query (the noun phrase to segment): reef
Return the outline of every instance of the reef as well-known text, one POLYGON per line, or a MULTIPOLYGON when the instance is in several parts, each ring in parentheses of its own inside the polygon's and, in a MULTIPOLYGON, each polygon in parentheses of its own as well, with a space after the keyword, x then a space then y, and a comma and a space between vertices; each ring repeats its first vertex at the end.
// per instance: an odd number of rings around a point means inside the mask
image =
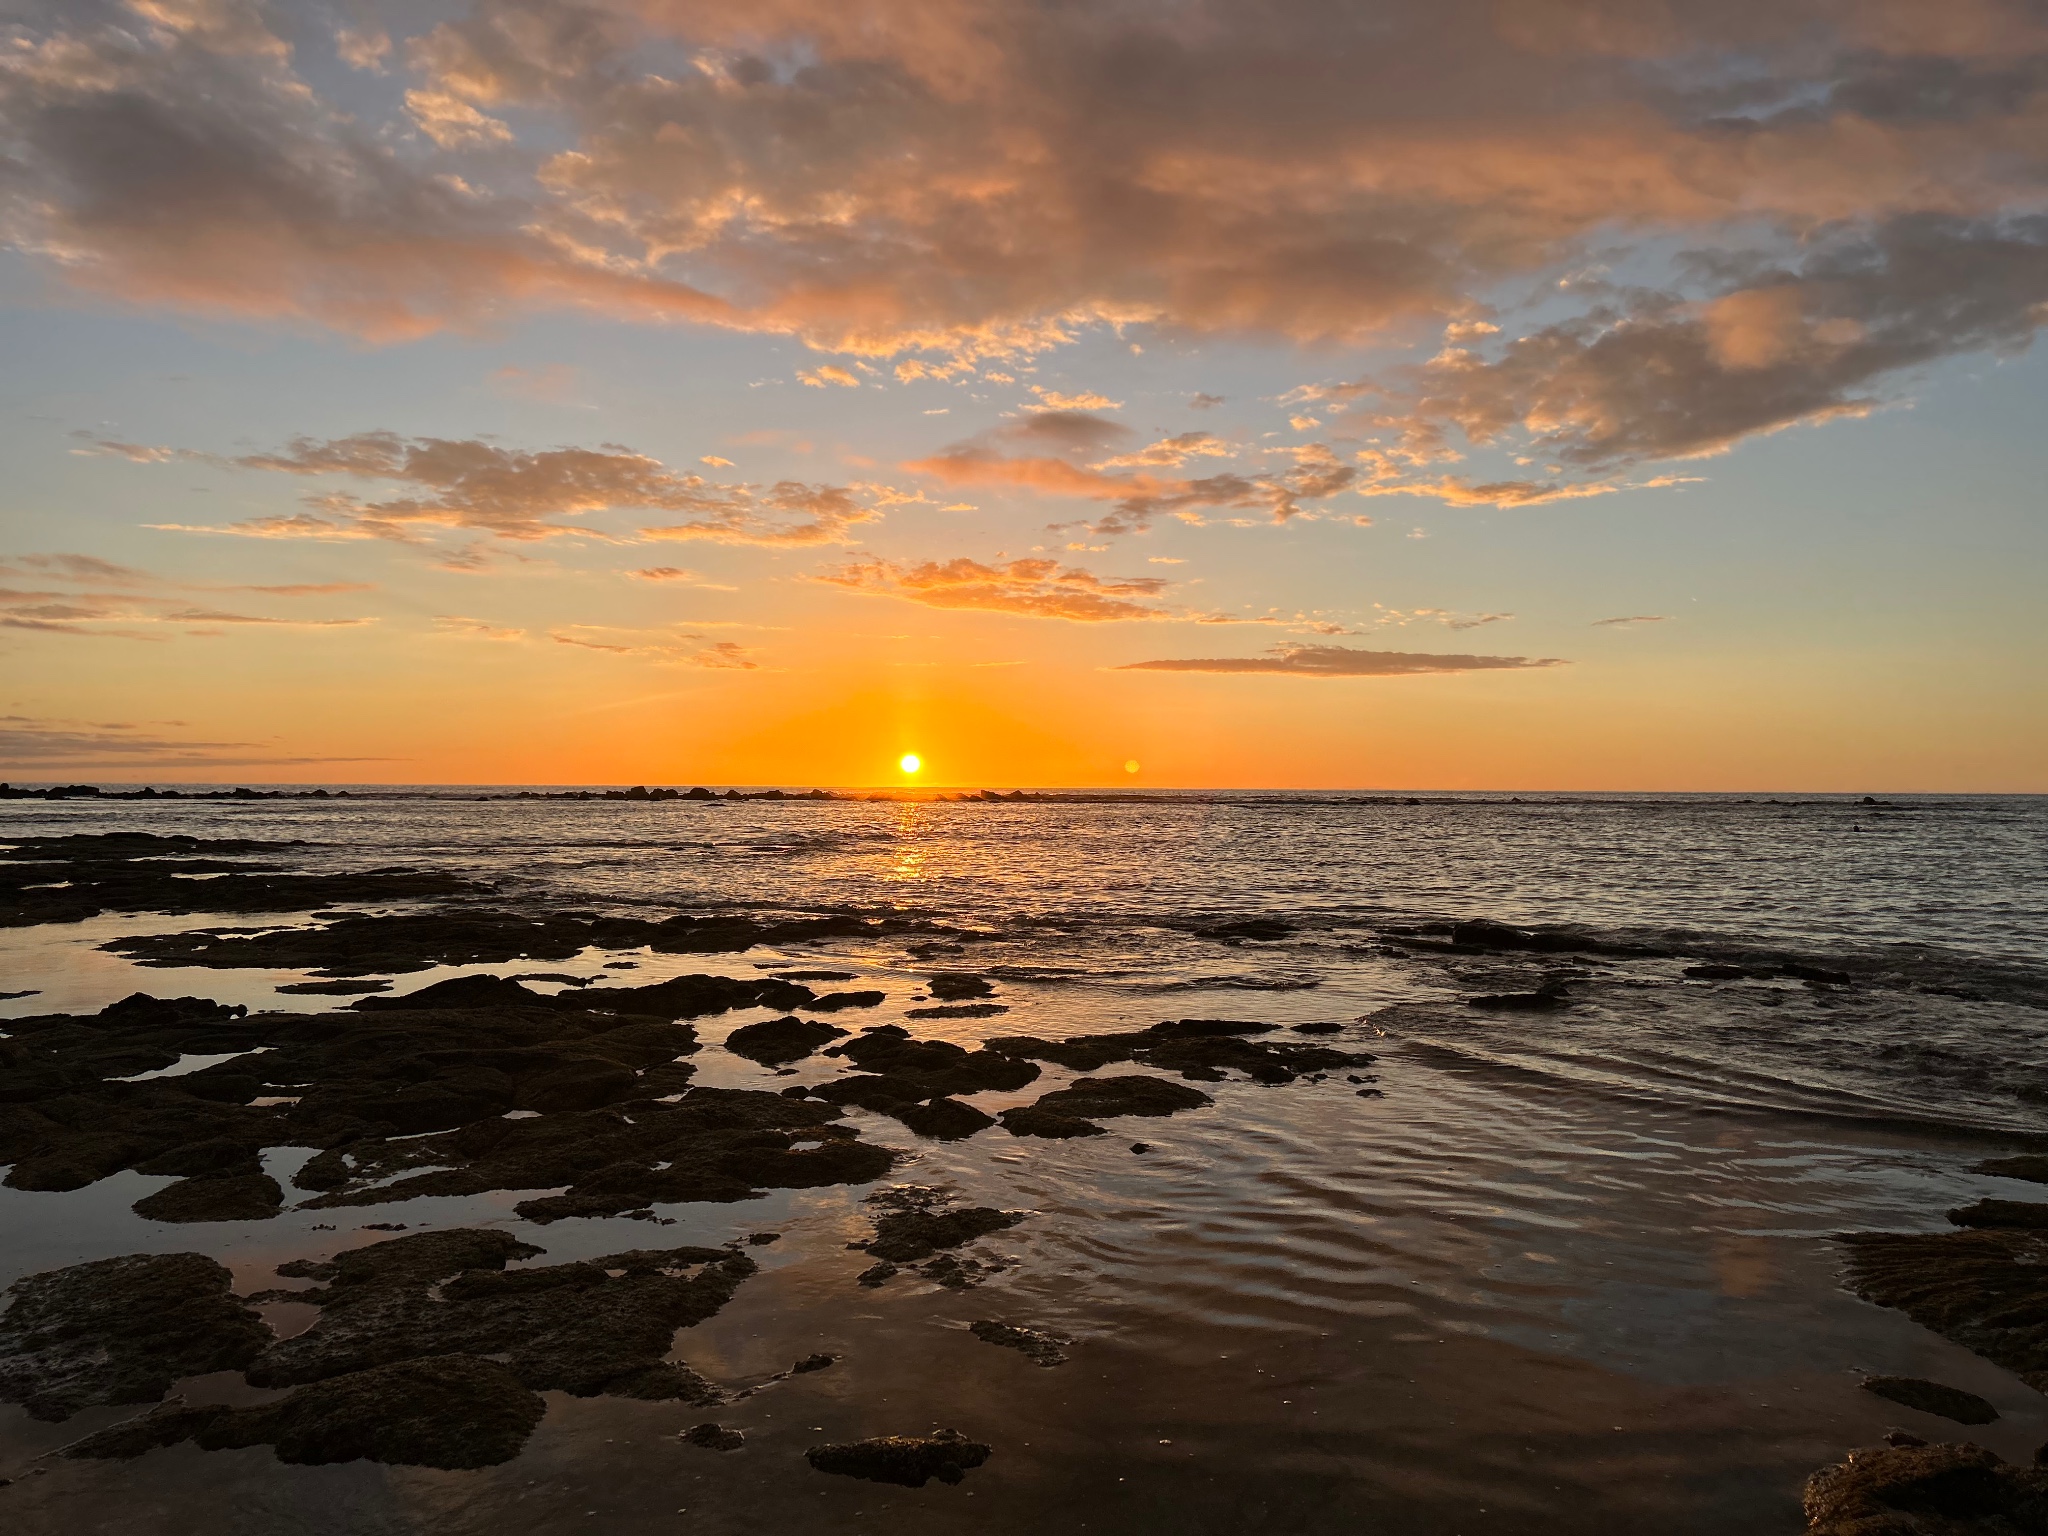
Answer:
POLYGON ((2001 1416, 1992 1404, 1978 1395, 1924 1379, 1889 1375, 1874 1375, 1864 1379, 1862 1385, 1865 1390, 1905 1407, 1947 1418, 1966 1425, 1979 1425, 1994 1422, 2001 1416))
POLYGON ((971 1324, 970 1330, 976 1338, 991 1344, 1019 1351, 1041 1368, 1050 1368, 1065 1363, 1067 1357, 1061 1347, 1065 1341, 1040 1330, 1015 1326, 992 1320, 980 1320, 971 1324))
POLYGON ((804 1058, 833 1040, 844 1037, 848 1031, 819 1020, 805 1020, 787 1016, 778 1019, 747 1025, 733 1031, 724 1043, 727 1050, 764 1065, 777 1065, 804 1058))
POLYGON ((860 1141, 835 1104, 766 1093, 690 1087, 696 1032, 681 1019, 743 1007, 788 1005, 808 998, 808 988, 771 978, 682 977, 642 987, 593 987, 549 998, 502 978, 462 977, 401 998, 368 997, 335 1014, 256 1014, 198 999, 158 1000, 139 993, 92 1016, 46 1015, 14 1020, 0 1046, 0 1156, 13 1188, 68 1191, 126 1169, 184 1179, 139 1201, 141 1214, 167 1220, 257 1219, 278 1210, 282 1193, 261 1171, 258 1155, 267 1146, 321 1149, 292 1179, 321 1209, 505 1189, 568 1189, 520 1207, 533 1220, 632 1211, 659 1201, 745 1199, 762 1189, 870 1182, 890 1170, 894 1153, 860 1141), (234 1057, 183 1075, 124 1081, 196 1054, 234 1057))
POLYGON ((74 1458, 123 1458, 189 1440, 210 1451, 270 1444, 280 1462, 314 1465, 359 1460, 457 1470, 481 1468, 513 1459, 546 1412, 546 1403, 501 1362, 472 1356, 453 1355, 406 1361, 337 1377, 302 1389, 277 1402, 254 1407, 177 1407, 94 1435, 66 1450, 74 1458))
MULTIPOLYGON (((681 914, 658 920, 567 913, 541 917, 487 908, 444 908, 389 915, 320 912, 321 926, 284 929, 205 928, 182 933, 142 935, 113 940, 101 947, 144 965, 310 970, 331 977, 401 974, 437 966, 568 960, 590 947, 612 950, 648 949, 667 954, 738 952, 760 945, 810 942, 830 938, 866 938, 941 931, 918 921, 839 914, 805 918, 759 919, 745 916, 681 914)), ((339 901, 378 898, 341 896, 283 905, 330 906, 339 901)), ((204 906, 176 910, 225 910, 204 906)))
POLYGON ((1000 1117, 1004 1128, 1012 1135, 1062 1139, 1106 1134, 1094 1119, 1124 1116, 1167 1116, 1182 1110, 1205 1107, 1215 1102, 1209 1095, 1160 1078, 1133 1074, 1102 1078, 1082 1077, 1064 1089, 1044 1094, 1032 1104, 1008 1110, 1000 1117))
POLYGON ((247 1367, 273 1340, 259 1315, 231 1292, 232 1276, 224 1266, 198 1253, 123 1256, 26 1277, 11 1286, 12 1305, 0 1318, 0 1402, 21 1403, 33 1418, 58 1422, 88 1407, 159 1401, 178 1378, 247 1367))
POLYGON ((2048 1470, 2008 1465, 1992 1451, 1970 1444, 1903 1444, 1855 1450, 1843 1462, 1813 1475, 1806 1484, 1803 1501, 1810 1536, 2037 1536, 2048 1531, 2048 1470))
POLYGON ((942 1139, 959 1139, 995 1124, 994 1118, 951 1095, 1025 1087, 1041 1074, 1039 1066, 991 1048, 971 1051, 950 1042, 916 1040, 900 1026, 881 1024, 824 1053, 851 1061, 861 1071, 807 1090, 817 1098, 836 1105, 854 1105, 894 1117, 916 1133, 942 1139))
POLYGON ((1974 1229, 1945 1233, 1856 1233, 1836 1236, 1847 1257, 1847 1282, 1854 1292, 1868 1301, 1900 1310, 1915 1321, 2005 1367, 2037 1390, 2048 1391, 2048 1234, 2031 1227, 1974 1229))
POLYGON ((812 1467, 822 1472, 911 1487, 923 1487, 933 1477, 946 1484, 959 1484, 966 1471, 983 1465, 993 1450, 988 1444, 973 1441, 953 1429, 941 1429, 932 1435, 919 1437, 889 1436, 812 1447, 805 1453, 812 1467))
POLYGON ((442 872, 390 867, 347 873, 308 874, 247 856, 282 854, 305 844, 122 832, 13 839, 0 866, 0 927, 79 922, 105 913, 301 911, 351 902, 379 903, 486 892, 491 888, 442 872))
POLYGON ((1094 1071, 1111 1064, 1127 1061, 1179 1073, 1185 1079, 1222 1082, 1233 1069, 1263 1084, 1285 1084, 1308 1072, 1370 1064, 1378 1058, 1368 1053, 1348 1053, 1328 1047, 1303 1043, 1271 1043, 1244 1038, 1274 1032, 1278 1026, 1259 1022, 1205 1019, 1166 1021, 1141 1031, 1080 1036, 1053 1043, 1033 1037, 998 1037, 985 1043, 988 1050, 1018 1057, 1050 1061, 1077 1071, 1094 1071))

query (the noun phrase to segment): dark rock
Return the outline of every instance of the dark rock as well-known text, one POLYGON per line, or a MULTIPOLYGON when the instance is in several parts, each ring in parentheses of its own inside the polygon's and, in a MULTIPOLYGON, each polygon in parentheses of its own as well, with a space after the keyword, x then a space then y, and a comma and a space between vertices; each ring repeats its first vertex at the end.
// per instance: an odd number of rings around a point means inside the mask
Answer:
POLYGON ((1207 1094, 1158 1078, 1134 1074, 1104 1078, 1080 1078, 1067 1088, 1046 1094, 1030 1105, 1006 1111, 1001 1120, 1011 1135, 1063 1138, 1104 1134, 1103 1128, 1092 1123, 1092 1118, 1128 1115, 1161 1116, 1214 1103, 1207 1094))
POLYGON ((957 1002, 992 996, 994 989, 988 980, 972 974, 955 972, 935 972, 928 975, 928 986, 932 997, 941 1002, 957 1002))
POLYGON ((781 1234, 763 1231, 751 1233, 747 1236, 747 1241, 750 1246, 765 1246, 780 1240, 781 1234))
POLYGON ((1950 1210, 1947 1215, 1949 1221, 1959 1227, 2019 1230, 2048 1230, 2048 1203, 1987 1199, 1982 1199, 1970 1205, 1950 1210))
POLYGON ((1975 1394, 1923 1379, 1888 1375, 1866 1377, 1862 1383, 1864 1389, 1893 1402, 1967 1425, 1979 1425, 1994 1422, 2001 1416, 1992 1404, 1975 1394))
POLYGON ((1917 1322, 2011 1371, 2037 1390, 2048 1390, 2048 1266, 2043 1237, 2035 1230, 1994 1228, 1940 1233, 1857 1233, 1836 1236, 1848 1259, 1846 1280, 1854 1293, 1875 1304, 1897 1308, 1917 1322))
POLYGON ((1038 1366, 1049 1368, 1064 1363, 1067 1358, 1060 1346, 1064 1341, 1040 1330, 1018 1327, 991 1320, 975 1321, 971 1326, 971 1332, 981 1341, 1021 1351, 1038 1366))
POLYGON ((1230 1070, 1242 1071, 1253 1080, 1275 1085, 1289 1083, 1304 1073, 1343 1066, 1371 1064, 1376 1058, 1368 1053, 1347 1053, 1308 1043, 1268 1043, 1243 1037, 1274 1032, 1276 1025, 1246 1021, 1193 1019, 1165 1022, 1142 1031, 1072 1037, 1057 1043, 1030 1037, 999 1037, 986 1042, 986 1050, 1022 1058, 1046 1060, 1086 1073, 1120 1061, 1132 1061, 1200 1081, 1222 1081, 1230 1070))
POLYGON ((1152 1149, 1149 1143, 1137 1142, 1133 1142, 1129 1148, 1132 1153, 1141 1155, 1149 1153, 1152 1149))
POLYGON ((858 979, 858 973, 835 970, 779 970, 771 973, 775 978, 796 982, 829 981, 841 981, 858 979))
POLYGON ((1572 1006, 1574 1000, 1569 996, 1567 983, 1557 979, 1545 980, 1532 992, 1481 995, 1466 998, 1468 1005, 1476 1008, 1500 1011, 1541 1011, 1572 1006))
POLYGON ((261 1171, 259 1151, 246 1143, 228 1138, 214 1138, 178 1147, 136 1165, 135 1171, 148 1176, 196 1177, 257 1174, 261 1171))
POLYGON ((966 1207, 942 1210, 913 1208, 888 1211, 875 1221, 876 1236, 868 1245, 868 1252, 877 1259, 898 1264, 920 1261, 931 1257, 937 1250, 955 1248, 984 1236, 1019 1225, 1024 1216, 987 1207, 966 1207))
POLYGON ((1807 1481, 1803 1500, 1810 1536, 2021 1536, 2048 1530, 2048 1475, 2037 1469, 2009 1466, 1992 1452, 1968 1443, 1859 1449, 1838 1465, 1815 1474, 1807 1481))
POLYGON ((574 1263, 506 1270, 506 1263, 540 1251, 491 1228, 418 1234, 347 1251, 328 1263, 282 1265, 280 1274, 331 1282, 295 1298, 322 1308, 319 1320, 303 1333, 274 1343, 246 1372, 252 1385, 275 1387, 327 1380, 399 1361, 446 1354, 502 1356, 526 1388, 650 1400, 717 1401, 718 1393, 696 1373, 666 1360, 675 1332, 716 1314, 757 1266, 739 1251, 693 1247, 625 1252, 574 1263))
POLYGON ((899 1272, 898 1266, 888 1261, 880 1261, 864 1270, 856 1277, 857 1283, 863 1287, 876 1288, 899 1272))
POLYGON ((1291 937, 1296 931, 1294 926, 1281 920, 1269 918, 1242 918, 1212 924, 1195 929, 1196 936, 1225 940, 1277 941, 1291 937))
POLYGON ((1333 1022, 1310 1022, 1292 1026, 1293 1032, 1306 1035, 1332 1035, 1341 1033, 1344 1027, 1342 1024, 1333 1022))
POLYGON ((1735 980, 1746 979, 1750 973, 1742 967, 1717 963, 1710 963, 1686 967, 1682 974, 1687 978, 1705 980, 1735 980))
POLYGON ((1981 1161, 1970 1170, 1975 1173, 2019 1179, 2031 1182, 2048 1183, 2048 1155, 2028 1154, 1981 1161))
POLYGON ((996 1123, 994 1117, 970 1105, 948 1097, 936 1097, 927 1102, 894 1109, 894 1117, 916 1134, 940 1140, 965 1139, 996 1123))
POLYGON ((917 1437, 890 1436, 811 1447, 805 1456, 818 1471, 910 1487, 922 1487, 933 1477, 946 1484, 959 1484, 966 1471, 984 1465, 993 1448, 968 1439, 955 1430, 941 1429, 931 1436, 917 1437))
POLYGON ((257 1173, 230 1177, 190 1177, 134 1202, 133 1209, 147 1219, 177 1223, 268 1219, 281 1209, 283 1193, 276 1181, 265 1174, 257 1173))
POLYGON ((820 1020, 809 1020, 787 1017, 747 1025, 733 1031, 724 1042, 727 1050, 765 1065, 774 1065, 803 1058, 835 1039, 845 1037, 847 1031, 820 1020))
POLYGON ((682 1438, 690 1444, 717 1451, 726 1452, 741 1449, 745 1442, 744 1432, 711 1422, 696 1424, 682 1434, 682 1438))
POLYGON ((337 979, 295 983, 278 986, 276 991, 286 994, 355 996, 389 991, 391 984, 388 980, 341 980, 337 979))
POLYGON ((1007 1005, 991 1003, 945 1005, 906 1009, 906 1016, 915 1019, 937 1019, 982 1018, 1000 1015, 1010 1011, 1007 1005))
POLYGON ((232 1276, 226 1268, 201 1254, 185 1253, 113 1258, 25 1277, 11 1286, 12 1305, 0 1319, 0 1402, 23 1403, 33 1418, 60 1421, 87 1407, 158 1401, 178 1378, 246 1367, 274 1339, 259 1315, 231 1293, 232 1276))
POLYGON ((795 1005, 812 1011, 829 1012, 877 1006, 885 1000, 886 994, 878 989, 847 992, 829 993, 795 1005))
POLYGON ((828 1353, 819 1352, 808 1356, 796 1362, 792 1368, 792 1374, 806 1374, 825 1369, 836 1363, 839 1357, 828 1353))

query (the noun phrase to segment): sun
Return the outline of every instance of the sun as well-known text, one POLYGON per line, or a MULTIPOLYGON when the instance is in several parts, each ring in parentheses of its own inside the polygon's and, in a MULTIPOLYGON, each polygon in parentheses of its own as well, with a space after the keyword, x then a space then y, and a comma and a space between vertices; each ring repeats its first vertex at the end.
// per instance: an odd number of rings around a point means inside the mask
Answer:
POLYGON ((898 767, 904 774, 916 774, 922 768, 922 760, 916 753, 907 753, 899 759, 898 767))

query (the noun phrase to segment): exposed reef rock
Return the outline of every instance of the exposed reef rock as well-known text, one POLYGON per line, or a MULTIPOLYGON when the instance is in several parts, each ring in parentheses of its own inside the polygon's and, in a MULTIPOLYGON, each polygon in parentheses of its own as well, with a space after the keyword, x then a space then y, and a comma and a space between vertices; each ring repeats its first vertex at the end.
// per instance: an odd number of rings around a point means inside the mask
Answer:
POLYGON ((1967 1391, 1919 1378, 1885 1375, 1868 1376, 1861 1384, 1865 1390, 1906 1407, 1944 1417, 1966 1425, 1979 1425, 1995 1422, 2000 1416, 1996 1408, 1985 1399, 1967 1391))
POLYGON ((275 1215, 282 1206, 283 1192, 274 1179, 260 1173, 228 1177, 186 1178, 134 1203, 133 1210, 148 1219, 176 1223, 265 1219, 275 1215))
POLYGON ((1993 1452, 1971 1444, 1889 1446, 1854 1450, 1844 1462, 1815 1474, 1807 1482, 1803 1497, 1809 1536, 2039 1536, 2048 1530, 2048 1470, 2007 1465, 1993 1452))
POLYGON ((0 1402, 22 1403, 33 1418, 58 1421, 88 1407, 158 1401, 179 1378, 248 1366, 274 1339, 257 1313, 231 1292, 231 1272, 203 1254, 183 1253, 112 1258, 26 1277, 11 1286, 12 1305, 0 1318, 0 1402))
POLYGON ((985 1207, 946 1208, 949 1197, 944 1191, 913 1186, 879 1192, 868 1197, 868 1203, 885 1208, 875 1220, 875 1237, 865 1245, 871 1257, 892 1264, 907 1264, 929 1259, 939 1250, 957 1248, 993 1233, 1021 1224, 1024 1214, 985 1207))
POLYGON ((329 1281, 326 1286, 295 1294, 293 1299, 321 1307, 321 1318, 305 1332, 273 1344, 245 1372, 253 1386, 281 1387, 325 1380, 405 1360, 444 1354, 504 1356, 518 1380, 530 1389, 651 1400, 718 1401, 718 1393, 689 1369, 665 1361, 675 1333, 716 1314, 757 1266, 739 1250, 694 1247, 631 1251, 579 1262, 507 1271, 505 1264, 541 1251, 492 1229, 413 1234, 345 1252, 327 1265, 285 1265, 279 1273, 329 1281))
POLYGON ((970 1330, 976 1338, 988 1343, 1017 1350, 1041 1367, 1050 1368, 1065 1363, 1067 1358, 1061 1346, 1065 1341, 1040 1330, 1015 1326, 992 1320, 981 1320, 973 1323, 970 1330))
POLYGON ((1052 1138, 1070 1138, 1106 1134, 1094 1119, 1129 1115, 1164 1116, 1186 1109, 1205 1107, 1215 1102, 1209 1095, 1163 1079, 1137 1074, 1102 1078, 1082 1077, 1066 1088, 1042 1095, 1034 1104, 1008 1110, 1000 1117, 1004 1128, 1013 1135, 1052 1138))
POLYGON ((713 1422, 696 1424, 682 1434, 681 1438, 692 1445, 723 1452, 736 1451, 745 1445, 745 1435, 741 1431, 725 1427, 713 1422))
POLYGON ((1944 1233, 1854 1233, 1835 1238, 1847 1253, 1847 1280, 1852 1291, 1873 1303, 1899 1309, 1915 1321, 2005 1367, 2037 1390, 2048 1391, 2048 1234, 2038 1230, 1991 1228, 1944 1233))
POLYGON ((789 1016, 741 1027, 730 1034, 724 1043, 727 1050, 765 1065, 778 1065, 803 1058, 835 1039, 842 1038, 849 1032, 819 1020, 806 1020, 789 1016))
MULTIPOLYGON (((402 998, 369 997, 338 1013, 254 1015, 197 999, 157 1000, 138 994, 93 1016, 48 1015, 10 1021, 11 1037, 0 1041, 0 1156, 13 1188, 67 1191, 128 1168, 187 1179, 138 1202, 141 1214, 167 1220, 256 1219, 278 1209, 277 1190, 260 1172, 259 1151, 288 1144, 322 1149, 293 1179, 323 1207, 380 1204, 416 1196, 569 1188, 521 1208, 534 1219, 638 1210, 658 1201, 744 1199, 762 1189, 868 1182, 888 1172, 894 1154, 859 1140, 832 1103, 690 1086, 696 1034, 681 1017, 802 1000, 808 989, 779 980, 689 976, 641 987, 593 987, 549 998, 510 981, 480 975, 444 982, 402 998), (136 1082, 116 1080, 170 1066, 189 1054, 234 1056, 197 1072, 136 1082)), ((1012 1062, 1013 1076, 1038 1069, 1012 1062)))
POLYGON ((211 1406, 175 1408, 99 1433, 67 1449, 76 1458, 132 1457, 152 1448, 192 1440, 208 1451, 270 1444, 281 1462, 314 1465, 357 1460, 455 1470, 482 1468, 513 1459, 546 1412, 545 1402, 508 1367, 493 1360, 457 1354, 411 1360, 339 1376, 301 1389, 274 1403, 245 1408, 211 1406))
POLYGON ((2024 1154, 2004 1158, 1984 1160, 1970 1170, 1976 1173, 2013 1178, 2038 1183, 2048 1183, 2048 1155, 2024 1154))
MULTIPOLYGON (((928 924, 897 918, 872 919, 846 914, 790 919, 760 919, 735 915, 679 915, 658 921, 577 913, 538 917, 485 908, 445 909, 385 916, 333 914, 319 927, 284 929, 215 928, 117 939, 101 946, 144 965, 307 969, 332 977, 399 974, 441 965, 499 964, 517 960, 562 961, 593 947, 612 950, 650 948, 658 953, 738 952, 759 945, 938 931, 928 924)), ((279 910, 387 898, 365 895, 272 903, 279 910)), ((205 904, 177 910, 223 910, 205 904)), ((201 882, 209 891, 223 882, 201 882)))
POLYGON ((1056 1043, 1032 1037, 1001 1037, 987 1041, 987 1050, 1008 1055, 1050 1061, 1077 1071, 1092 1071, 1125 1060, 1179 1073, 1185 1078, 1201 1081, 1223 1081, 1230 1070, 1241 1071, 1256 1081, 1271 1084, 1288 1084, 1304 1073, 1372 1063, 1377 1058, 1368 1053, 1349 1053, 1307 1043, 1270 1043, 1243 1038, 1276 1031, 1277 1025, 1233 1020, 1187 1019, 1165 1022, 1142 1031, 1072 1037, 1056 1043))
POLYGON ((280 854, 306 844, 121 832, 13 839, 0 862, 0 927, 81 921, 106 913, 299 911, 351 902, 385 902, 480 893, 491 889, 446 873, 394 867, 347 873, 300 874, 272 862, 229 856, 280 854))
POLYGON ((959 1484, 966 1471, 983 1465, 993 1451, 989 1445, 971 1440, 953 1429, 942 1429, 927 1437, 888 1436, 812 1447, 805 1453, 812 1467, 822 1472, 911 1487, 923 1487, 933 1477, 946 1484, 959 1484))
POLYGON ((850 1059, 861 1071, 808 1090, 816 1097, 836 1105, 854 1105, 894 1117, 916 1133, 945 1140, 969 1136, 995 1123, 993 1118, 952 1095, 1024 1087, 1042 1074, 1030 1061, 989 1049, 971 1051, 950 1042, 916 1040, 898 1025, 875 1026, 824 1054, 850 1059))
POLYGON ((927 977, 928 990, 933 999, 942 1002, 959 1002, 992 996, 994 991, 993 985, 983 977, 962 972, 934 972, 927 977))

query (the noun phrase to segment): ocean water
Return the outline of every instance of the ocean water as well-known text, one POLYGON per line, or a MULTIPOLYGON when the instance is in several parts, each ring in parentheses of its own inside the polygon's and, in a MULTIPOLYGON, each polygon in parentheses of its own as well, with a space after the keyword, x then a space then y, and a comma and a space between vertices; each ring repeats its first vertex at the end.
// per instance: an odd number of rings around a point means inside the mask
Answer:
MULTIPOLYGON (((459 973, 537 969, 637 981, 824 961, 889 994, 861 1023, 901 1022, 923 1037, 1075 1034, 1193 1016, 1342 1024, 1338 1045, 1378 1053, 1368 1097, 1347 1082, 1215 1085, 1216 1106, 1073 1143, 984 1134, 942 1145, 856 1109, 862 1134, 908 1154, 896 1176, 1032 1215, 990 1245, 1019 1262, 977 1292, 852 1288, 863 1189, 784 1191, 737 1205, 663 1207, 670 1241, 718 1241, 769 1225, 785 1234, 731 1306, 678 1340, 677 1355, 718 1380, 764 1375, 816 1347, 847 1358, 720 1414, 749 1433, 748 1450, 723 1458, 675 1442, 699 1413, 673 1406, 561 1400, 518 1461, 481 1473, 278 1466, 265 1452, 164 1451, 114 1466, 33 1459, 118 1413, 51 1428, 0 1409, 0 1473, 25 1529, 470 1531, 516 1519, 540 1529, 870 1530, 1330 1531, 1791 1531, 1804 1474, 1903 1421, 1936 1438, 1948 1427, 1859 1391, 1858 1370, 1928 1375, 1992 1398, 2006 1416, 1973 1436, 2019 1458, 2048 1434, 2048 1403, 1994 1366, 1837 1288, 1830 1231, 1940 1227, 1949 1206, 2031 1188, 1969 1168, 2048 1133, 2048 799, 1242 794, 1023 802, 525 802, 445 793, 335 801, 0 803, 0 837, 122 830, 303 841, 294 868, 445 868, 496 887, 481 903, 519 910, 911 914, 952 931, 937 939, 842 940, 708 957, 589 951, 573 960, 396 975, 397 994, 459 973), (949 1422, 998 1448, 961 1489, 894 1490, 811 1474, 797 1453, 818 1439, 925 1429, 949 1422), (1579 930, 1594 952, 1479 954, 1443 947, 1443 924, 1479 918, 1579 930), (985 1020, 908 1020, 913 989, 938 968, 990 977, 1008 1014, 985 1020), (964 1331, 991 1315, 1074 1338, 1069 1365, 1047 1372, 964 1331), (1571 1007, 1522 1014, 1472 1008, 1469 996, 1526 990, 1550 978, 1569 984, 1571 1007), (1270 940, 1202 932, 1250 916, 1284 924, 1270 940), (1704 963, 1743 969, 1734 980, 1687 976, 1704 963)), ((127 1173, 68 1196, 0 1190, 0 1281, 90 1257, 201 1246, 259 1289, 276 1263, 365 1239, 290 1210, 273 1221, 165 1228, 126 1209, 164 1181, 127 1173)), ((342 1002, 277 993, 306 972, 139 968, 96 947, 119 934, 310 923, 310 914, 110 917, 0 932, 1 1016, 94 1009, 136 990, 311 1012, 342 1002)), ((363 1220, 507 1225, 564 1258, 646 1244, 646 1227, 619 1219, 526 1228, 503 1196, 369 1208, 363 1220)), ((700 1021, 699 1083, 779 1088, 786 1080, 716 1047, 747 1013, 700 1021)), ((976 1097, 992 1112, 1071 1077, 1054 1069, 1023 1093, 976 1097)))

